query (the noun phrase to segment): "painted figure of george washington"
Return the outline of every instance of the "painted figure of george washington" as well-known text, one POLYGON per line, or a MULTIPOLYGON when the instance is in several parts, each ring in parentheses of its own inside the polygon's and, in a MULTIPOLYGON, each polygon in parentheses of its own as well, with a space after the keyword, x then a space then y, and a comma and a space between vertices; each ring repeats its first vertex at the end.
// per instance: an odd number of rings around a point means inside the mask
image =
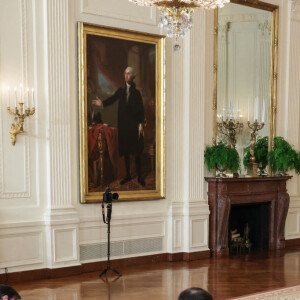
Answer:
POLYGON ((125 86, 121 87, 110 97, 103 101, 98 98, 92 100, 92 104, 105 107, 110 105, 117 101, 118 101, 118 143, 120 157, 124 157, 126 172, 126 176, 119 182, 122 185, 128 182, 132 179, 130 171, 130 155, 135 156, 135 164, 138 177, 138 181, 142 186, 146 186, 142 177, 141 170, 141 155, 143 151, 144 143, 144 128, 143 130, 145 115, 143 102, 141 94, 136 88, 134 81, 135 75, 136 77, 135 70, 131 67, 127 67, 124 72, 125 86))

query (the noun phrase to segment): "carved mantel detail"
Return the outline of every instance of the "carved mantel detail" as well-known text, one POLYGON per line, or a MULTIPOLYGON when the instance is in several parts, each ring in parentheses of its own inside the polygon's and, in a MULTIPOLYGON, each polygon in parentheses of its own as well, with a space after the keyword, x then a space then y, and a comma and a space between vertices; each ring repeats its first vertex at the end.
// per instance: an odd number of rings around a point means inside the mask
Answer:
POLYGON ((289 196, 286 189, 286 181, 292 177, 286 176, 284 177, 245 178, 204 178, 208 183, 208 198, 210 210, 209 231, 209 246, 212 256, 226 256, 229 254, 228 243, 228 227, 231 205, 236 204, 266 203, 270 203, 269 210, 270 215, 269 222, 269 250, 281 249, 285 247, 285 240, 284 233, 285 225, 289 204, 289 196))

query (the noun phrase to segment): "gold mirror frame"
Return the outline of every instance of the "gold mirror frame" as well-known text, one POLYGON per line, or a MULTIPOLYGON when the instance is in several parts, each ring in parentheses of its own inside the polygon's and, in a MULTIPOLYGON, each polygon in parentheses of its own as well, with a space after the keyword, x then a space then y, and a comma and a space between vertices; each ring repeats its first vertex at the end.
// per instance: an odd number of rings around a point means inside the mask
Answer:
MULTIPOLYGON (((269 150, 274 149, 274 138, 276 135, 276 124, 277 102, 277 89, 278 67, 278 34, 279 12, 279 7, 271 4, 256 0, 231 0, 231 3, 238 4, 268 11, 272 13, 271 41, 271 62, 270 66, 271 70, 271 74, 270 95, 271 95, 270 99, 269 124, 269 150)), ((214 63, 213 67, 214 79, 213 107, 213 139, 212 141, 213 145, 216 145, 217 139, 217 95, 218 73, 218 9, 215 9, 214 24, 214 63)))

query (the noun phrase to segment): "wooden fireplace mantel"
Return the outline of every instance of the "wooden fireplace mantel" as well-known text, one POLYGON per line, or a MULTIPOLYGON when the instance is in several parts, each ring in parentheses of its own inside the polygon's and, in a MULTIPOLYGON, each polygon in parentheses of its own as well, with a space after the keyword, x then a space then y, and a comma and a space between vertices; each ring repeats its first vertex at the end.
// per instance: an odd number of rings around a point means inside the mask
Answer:
POLYGON ((285 247, 285 238, 284 233, 285 223, 289 205, 289 196, 286 187, 286 181, 292 176, 285 176, 283 177, 254 177, 232 178, 220 178, 206 177, 205 179, 208 183, 208 199, 210 211, 209 226, 209 246, 212 256, 226 256, 229 254, 228 243, 228 226, 231 204, 270 203, 269 228, 269 250, 281 249, 285 247))

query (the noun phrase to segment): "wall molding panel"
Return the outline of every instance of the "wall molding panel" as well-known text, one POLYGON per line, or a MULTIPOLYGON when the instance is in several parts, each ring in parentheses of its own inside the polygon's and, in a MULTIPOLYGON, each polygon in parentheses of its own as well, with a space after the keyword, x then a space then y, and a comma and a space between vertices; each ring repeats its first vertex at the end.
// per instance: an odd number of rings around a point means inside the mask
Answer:
POLYGON ((183 240, 182 242, 183 235, 182 237, 183 231, 183 223, 182 219, 174 219, 173 221, 174 223, 173 228, 174 226, 173 237, 173 248, 176 252, 176 250, 180 250, 181 251, 183 247, 183 240))
MULTIPOLYGON (((23 189, 18 191, 16 191, 17 187, 13 192, 13 190, 9 191, 5 188, 5 183, 2 183, 3 189, 2 188, 2 193, 0 194, 0 198, 6 199, 17 198, 29 198, 30 196, 30 178, 31 180, 30 174, 32 174, 31 170, 30 151, 29 142, 29 138, 25 136, 18 136, 18 141, 16 142, 19 142, 17 151, 13 151, 14 149, 12 151, 16 156, 17 154, 19 161, 23 162, 24 169, 23 178, 24 182, 23 183, 23 189), (18 151, 21 147, 22 150, 20 152, 18 151), (18 156, 20 154, 23 156, 18 156)), ((4 166, 3 170, 4 174, 3 174, 3 178, 5 177, 4 175, 11 171, 6 167, 6 169, 4 166)), ((24 201, 22 201, 19 205, 24 205, 24 201)), ((14 184, 15 188, 19 185, 14 184)), ((11 145, 9 140, 7 142, 11 145)), ((17 145, 13 146, 16 147, 17 145)))
POLYGON ((53 239, 55 243, 54 246, 55 251, 54 254, 54 261, 56 264, 59 263, 66 263, 73 264, 70 262, 75 261, 77 264, 79 259, 78 254, 77 243, 78 245, 77 237, 77 233, 76 228, 72 227, 65 227, 61 228, 53 229, 52 233, 53 235, 53 239))
POLYGON ((19 228, 20 229, 15 229, 5 230, 1 229, 0 238, 0 270, 7 267, 9 272, 16 271, 21 268, 21 269, 25 269, 40 268, 44 266, 44 253, 43 249, 44 245, 44 234, 43 230, 39 229, 27 228, 23 229, 19 228), (15 245, 19 245, 19 247, 15 247, 15 245), (11 271, 8 269, 11 268, 11 271))
POLYGON ((286 239, 298 238, 300 233, 300 208, 290 208, 288 213, 286 225, 285 236, 286 234, 286 239))
POLYGON ((100 16, 108 18, 113 18, 118 20, 122 20, 152 25, 156 25, 156 18, 157 14, 155 8, 143 7, 138 6, 131 3, 124 3, 117 0, 103 0, 99 1, 95 0, 80 0, 80 5, 81 13, 84 13, 92 15, 100 16))
POLYGON ((189 250, 193 249, 194 250, 208 250, 208 224, 209 222, 207 217, 201 217, 203 218, 195 217, 191 217, 189 223, 190 221, 190 248, 189 250))
POLYGON ((57 208, 54 210, 49 210, 44 216, 45 222, 46 238, 47 244, 51 246, 46 248, 47 254, 47 266, 56 268, 68 265, 79 265, 79 258, 78 227, 79 221, 78 214, 76 210, 71 208, 67 209, 62 208, 57 210, 57 208))

